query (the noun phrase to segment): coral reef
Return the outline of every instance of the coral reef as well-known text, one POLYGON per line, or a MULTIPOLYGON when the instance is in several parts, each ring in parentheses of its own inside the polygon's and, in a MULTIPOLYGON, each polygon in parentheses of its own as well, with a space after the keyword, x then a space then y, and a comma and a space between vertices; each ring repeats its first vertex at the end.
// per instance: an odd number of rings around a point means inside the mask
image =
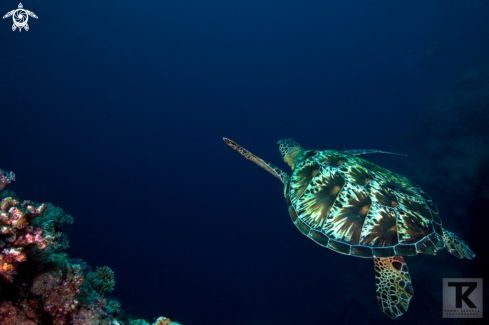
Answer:
POLYGON ((154 324, 157 325, 179 325, 179 323, 171 321, 169 318, 163 317, 159 317, 154 324))
POLYGON ((50 236, 42 236, 42 229, 29 225, 29 222, 43 212, 47 206, 43 204, 39 205, 34 204, 29 201, 25 201, 21 203, 17 200, 10 197, 6 197, 0 201, 0 249, 2 249, 0 255, 0 286, 2 282, 12 282, 19 264, 27 260, 27 255, 28 251, 36 247, 41 250, 46 248, 51 241, 50 236))
POLYGON ((160 317, 152 324, 149 323, 144 320, 140 319, 135 320, 131 320, 127 325, 180 325, 180 323, 173 321, 172 321, 168 318, 164 317, 160 317))
MULTIPOLYGON (((150 324, 141 319, 133 320, 125 316, 118 301, 109 299, 104 296, 113 291, 115 283, 113 270, 106 266, 100 267, 93 271, 82 259, 71 259, 64 251, 69 245, 68 239, 62 231, 62 225, 73 223, 73 218, 61 209, 49 203, 37 204, 30 201, 21 201, 11 192, 4 190, 5 186, 16 178, 13 173, 0 171, 0 324, 5 325, 99 325, 150 324)), ((159 317, 153 325, 180 325, 164 317, 159 317)))
POLYGON ((41 324, 35 321, 37 315, 36 314, 29 305, 20 307, 14 305, 10 302, 2 302, 0 305, 0 318, 1 324, 6 325, 18 325, 16 324, 32 325, 41 324))
POLYGON ((43 273, 35 278, 30 291, 35 295, 41 297, 44 307, 44 311, 50 315, 53 319, 52 324, 66 324, 68 321, 68 317, 76 311, 79 303, 75 297, 80 293, 80 288, 84 280, 84 276, 80 265, 72 265, 66 262, 66 270, 57 269, 50 272, 43 273))

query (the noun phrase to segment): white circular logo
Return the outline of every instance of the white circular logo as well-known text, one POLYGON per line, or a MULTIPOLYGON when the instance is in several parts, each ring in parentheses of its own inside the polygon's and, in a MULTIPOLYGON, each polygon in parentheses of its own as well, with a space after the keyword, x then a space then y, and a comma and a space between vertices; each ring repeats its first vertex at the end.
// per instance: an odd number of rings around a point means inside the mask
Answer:
POLYGON ((22 9, 17 9, 13 15, 13 20, 16 26, 20 28, 24 27, 27 23, 28 19, 28 15, 26 11, 22 9))
POLYGON ((19 33, 24 28, 27 32, 29 29, 29 25, 27 24, 29 16, 37 19, 39 17, 36 15, 31 11, 23 9, 23 7, 22 3, 19 3, 18 8, 10 11, 6 14, 3 17, 3 19, 7 18, 11 16, 13 20, 12 31, 19 29, 19 33))

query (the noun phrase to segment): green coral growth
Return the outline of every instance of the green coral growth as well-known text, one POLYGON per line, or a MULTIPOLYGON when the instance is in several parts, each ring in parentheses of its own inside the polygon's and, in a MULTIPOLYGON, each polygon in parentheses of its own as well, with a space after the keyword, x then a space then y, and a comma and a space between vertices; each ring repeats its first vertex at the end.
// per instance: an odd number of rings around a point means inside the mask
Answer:
POLYGON ((89 272, 86 277, 87 281, 89 281, 95 291, 101 295, 101 296, 114 290, 115 283, 114 278, 114 273, 108 266, 102 266, 104 267, 97 268, 95 272, 89 272))
POLYGON ((128 321, 128 325, 150 325, 150 323, 149 323, 143 319, 136 319, 134 320, 132 319, 128 321))
POLYGON ((7 197, 11 197, 16 200, 20 200, 19 199, 15 193, 7 190, 1 190, 0 193, 0 200, 1 200, 7 197))
POLYGON ((49 241, 48 248, 43 254, 59 253, 65 250, 69 247, 69 242, 66 235, 62 231, 63 224, 73 224, 74 220, 72 216, 68 214, 66 214, 62 208, 56 207, 50 203, 46 203, 46 209, 41 214, 32 221, 33 226, 41 227, 43 230, 44 237, 49 241))
POLYGON ((74 218, 70 215, 66 214, 62 208, 56 207, 50 203, 46 203, 46 208, 34 221, 34 225, 41 225, 43 226, 51 224, 59 231, 62 225, 67 224, 73 224, 74 218))

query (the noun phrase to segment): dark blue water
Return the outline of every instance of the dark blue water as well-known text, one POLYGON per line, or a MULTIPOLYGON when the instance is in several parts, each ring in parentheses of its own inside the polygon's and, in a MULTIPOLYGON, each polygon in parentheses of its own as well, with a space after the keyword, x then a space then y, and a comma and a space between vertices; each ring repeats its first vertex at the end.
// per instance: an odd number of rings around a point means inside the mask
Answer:
MULTIPOLYGON (((461 122, 443 128, 444 119, 424 116, 434 96, 456 84, 467 71, 489 65, 489 3, 485 1, 292 1, 288 0, 206 1, 33 1, 24 2, 24 8, 33 11, 40 19, 29 18, 30 31, 12 32, 10 18, 0 21, 0 167, 17 173, 17 181, 8 187, 22 198, 58 205, 75 218, 75 224, 66 230, 71 242, 70 256, 83 259, 93 266, 107 265, 115 271, 116 289, 113 294, 128 313, 149 319, 163 315, 185 324, 287 325, 300 324, 392 323, 376 305, 373 260, 344 256, 318 246, 300 234, 289 220, 280 182, 231 150, 220 139, 227 136, 266 160, 288 171, 278 152, 275 141, 292 136, 306 148, 341 149, 375 148, 417 154, 419 159, 375 156, 372 161, 412 176, 418 183, 435 189, 431 194, 444 208, 441 218, 468 242, 478 256, 472 261, 458 260, 445 252, 408 258, 415 292, 408 312, 396 323, 442 323, 441 287, 442 277, 486 277, 482 264, 487 255, 487 196, 484 185, 488 172, 484 145, 459 153, 468 159, 446 172, 474 171, 474 178, 454 177, 450 199, 430 181, 443 154, 474 142, 430 156, 417 149, 428 139, 437 140, 476 138, 481 145, 489 138, 485 124, 472 127, 471 123, 488 119, 488 95, 469 93, 483 101, 475 119, 467 119, 462 110, 442 113, 461 122), (435 166, 430 172, 421 172, 423 163, 435 166), (465 214, 450 214, 454 206, 465 214), (472 165, 471 155, 479 157, 472 165)), ((17 8, 16 1, 1 1, 1 13, 17 8)), ((470 81, 458 88, 470 88, 470 81)))

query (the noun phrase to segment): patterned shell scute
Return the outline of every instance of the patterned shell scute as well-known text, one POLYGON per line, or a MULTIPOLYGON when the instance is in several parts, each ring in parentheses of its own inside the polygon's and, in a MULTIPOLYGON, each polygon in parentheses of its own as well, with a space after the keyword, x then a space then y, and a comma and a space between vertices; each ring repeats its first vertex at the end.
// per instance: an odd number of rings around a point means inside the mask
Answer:
POLYGON ((396 255, 408 256, 423 253, 432 254, 443 247, 441 220, 431 198, 414 183, 403 176, 392 172, 356 156, 332 150, 318 151, 307 150, 301 161, 297 163, 286 189, 286 199, 292 220, 300 231, 319 244, 341 253, 361 257, 390 257, 396 255))

